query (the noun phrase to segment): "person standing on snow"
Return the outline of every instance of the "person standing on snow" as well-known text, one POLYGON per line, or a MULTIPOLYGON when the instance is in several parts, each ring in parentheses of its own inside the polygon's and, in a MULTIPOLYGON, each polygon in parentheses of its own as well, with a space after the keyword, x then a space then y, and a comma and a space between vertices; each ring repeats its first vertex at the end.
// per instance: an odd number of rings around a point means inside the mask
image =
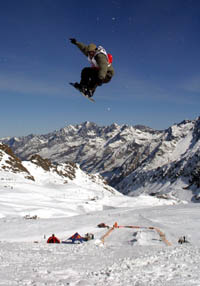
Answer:
POLYGON ((81 79, 80 83, 77 82, 73 85, 77 88, 82 92, 90 97, 92 97, 97 87, 97 86, 101 86, 103 84, 110 82, 114 74, 114 70, 112 64, 112 56, 111 54, 107 54, 106 50, 102 47, 101 46, 97 47, 96 45, 92 43, 88 45, 79 42, 74 38, 70 38, 71 43, 77 46, 81 51, 88 59, 91 64, 91 67, 87 67, 82 70, 81 75, 81 79))

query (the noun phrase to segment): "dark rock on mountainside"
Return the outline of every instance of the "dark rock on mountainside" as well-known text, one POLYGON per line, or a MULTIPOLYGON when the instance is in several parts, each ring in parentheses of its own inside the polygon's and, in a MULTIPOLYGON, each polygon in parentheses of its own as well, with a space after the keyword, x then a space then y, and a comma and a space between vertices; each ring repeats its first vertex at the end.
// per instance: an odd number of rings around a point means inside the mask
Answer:
POLYGON ((21 161, 13 152, 10 147, 6 146, 8 145, 2 144, 0 142, 0 164, 1 162, 0 169, 2 170, 14 173, 23 173, 26 179, 34 180, 34 178, 29 172, 23 165, 21 161), (6 155, 8 156, 5 156, 6 155))

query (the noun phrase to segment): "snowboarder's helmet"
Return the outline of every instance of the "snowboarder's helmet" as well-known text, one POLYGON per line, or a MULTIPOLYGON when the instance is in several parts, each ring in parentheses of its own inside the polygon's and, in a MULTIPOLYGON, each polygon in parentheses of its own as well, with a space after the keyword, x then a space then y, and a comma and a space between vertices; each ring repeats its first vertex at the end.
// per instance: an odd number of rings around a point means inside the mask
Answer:
POLYGON ((96 50, 96 45, 92 43, 88 45, 88 52, 92 52, 96 50))

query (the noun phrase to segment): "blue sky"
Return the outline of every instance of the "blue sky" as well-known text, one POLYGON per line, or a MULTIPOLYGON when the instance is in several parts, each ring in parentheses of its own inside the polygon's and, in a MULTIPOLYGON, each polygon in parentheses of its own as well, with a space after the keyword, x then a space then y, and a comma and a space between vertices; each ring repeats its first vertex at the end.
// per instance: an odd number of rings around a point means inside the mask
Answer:
POLYGON ((7 136, 19 136, 31 134, 43 134, 68 125, 89 121, 95 122, 100 125, 107 125, 113 123, 134 125, 141 124, 157 129, 164 129, 185 119, 194 119, 200 115, 200 38, 199 34, 200 26, 200 0, 103 0, 99 2, 92 0, 75 0, 71 1, 59 0, 9 0, 5 1, 0 0, 0 94, 1 100, 0 111, 0 138, 7 136), (81 69, 89 64, 86 57, 73 45, 68 41, 71 36, 86 44, 93 42, 102 46, 113 55, 113 65, 115 69, 115 76, 111 82, 98 88, 95 94, 95 105, 84 98, 67 83, 73 81, 79 81, 81 69))

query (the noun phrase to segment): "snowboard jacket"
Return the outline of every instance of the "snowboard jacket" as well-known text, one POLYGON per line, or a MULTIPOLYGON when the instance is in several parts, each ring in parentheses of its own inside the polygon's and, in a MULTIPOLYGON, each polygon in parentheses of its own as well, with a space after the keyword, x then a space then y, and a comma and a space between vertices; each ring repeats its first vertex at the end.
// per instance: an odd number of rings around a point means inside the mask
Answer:
MULTIPOLYGON (((112 65, 108 63, 108 59, 105 51, 105 53, 101 52, 97 52, 92 60, 89 60, 94 63, 94 64, 98 69, 98 79, 103 82, 106 82, 110 80, 114 74, 114 69, 112 65)), ((82 43, 78 42, 76 42, 77 47, 78 47, 85 56, 88 57, 88 46, 82 43)))

